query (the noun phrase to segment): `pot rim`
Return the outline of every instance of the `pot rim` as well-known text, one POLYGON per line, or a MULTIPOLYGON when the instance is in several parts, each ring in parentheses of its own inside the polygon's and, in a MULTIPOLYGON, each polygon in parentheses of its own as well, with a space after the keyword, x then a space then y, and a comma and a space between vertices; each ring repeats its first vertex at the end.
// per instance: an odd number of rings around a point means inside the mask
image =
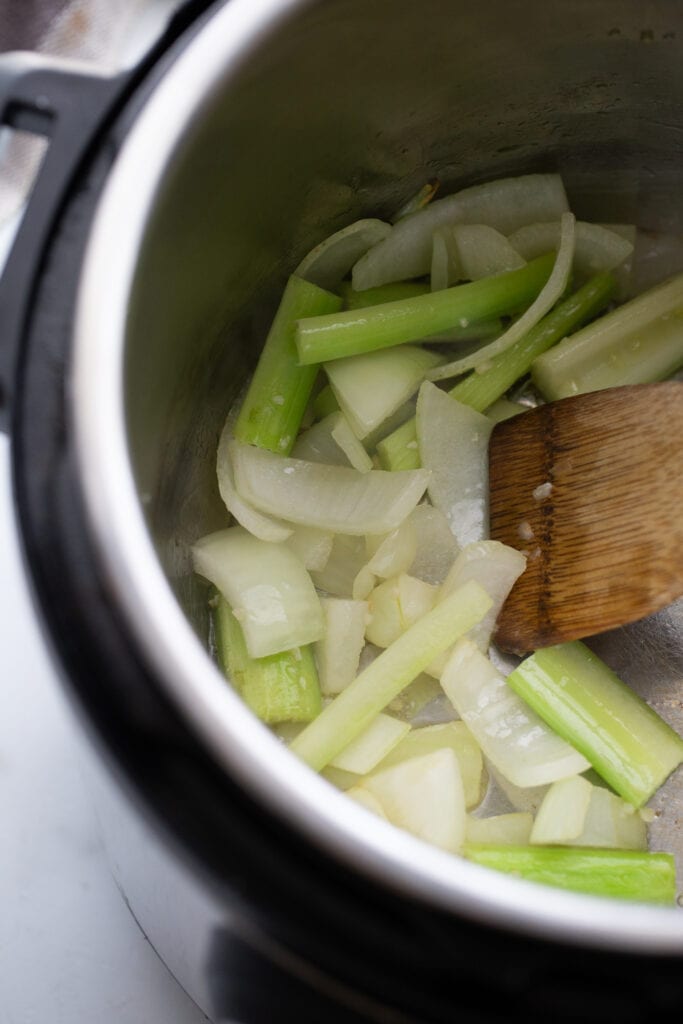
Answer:
POLYGON ((74 430, 76 458, 89 525, 101 571, 135 640, 165 691, 218 762, 268 813, 281 818, 326 853, 385 887, 487 925, 599 948, 653 954, 683 952, 683 917, 673 909, 630 904, 564 892, 502 875, 436 849, 372 816, 302 764, 261 724, 226 683, 183 614, 160 565, 147 529, 127 450, 123 373, 128 301, 134 281, 137 255, 164 171, 205 101, 227 86, 252 49, 264 42, 268 34, 315 0, 232 0, 214 13, 160 79, 125 139, 102 195, 88 241, 77 302, 72 363, 67 381, 69 410, 74 430))

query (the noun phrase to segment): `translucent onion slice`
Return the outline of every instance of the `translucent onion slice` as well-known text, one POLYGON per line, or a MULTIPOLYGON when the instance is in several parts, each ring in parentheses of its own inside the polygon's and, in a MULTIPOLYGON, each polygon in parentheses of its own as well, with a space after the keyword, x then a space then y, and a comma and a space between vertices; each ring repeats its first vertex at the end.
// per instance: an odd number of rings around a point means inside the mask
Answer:
POLYGON ((463 784, 466 807, 471 808, 480 803, 482 796, 483 762, 480 748, 464 722, 447 722, 412 729, 385 757, 379 766, 380 771, 384 769, 416 757, 420 757, 444 748, 451 749, 458 760, 463 784))
MULTIPOLYGON (((597 224, 577 220, 574 260, 574 268, 583 275, 590 276, 603 271, 610 271, 619 266, 633 254, 634 243, 619 233, 597 224)), ((509 236, 508 243, 527 260, 534 258, 558 247, 561 229, 559 220, 554 222, 530 224, 523 227, 509 236)))
POLYGON ((470 843, 499 845, 500 844, 526 846, 529 842, 533 821, 533 814, 522 812, 509 813, 479 818, 468 815, 466 822, 465 833, 466 842, 470 843))
POLYGON ((294 271, 295 276, 300 277, 326 290, 335 291, 357 261, 371 247, 385 239, 392 231, 391 225, 377 219, 362 219, 347 226, 325 239, 307 254, 294 271))
POLYGON ((334 536, 332 532, 313 527, 295 526, 286 542, 287 546, 300 558, 305 568, 310 571, 322 571, 327 564, 332 550, 334 536))
POLYGON ((324 364, 325 370, 340 407, 345 414, 352 429, 359 439, 366 438, 390 417, 415 393, 429 371, 443 362, 443 357, 431 351, 410 345, 403 345, 340 359, 324 364))
POLYGON ((428 487, 432 504, 444 514, 459 546, 488 537, 488 444, 493 424, 486 416, 459 402, 429 382, 424 382, 419 391, 416 413, 416 428, 421 465, 431 472, 428 487))
POLYGON ((413 196, 404 203, 390 219, 392 224, 397 222, 405 217, 418 211, 429 204, 433 199, 437 192, 440 186, 440 179, 434 178, 425 183, 413 196))
POLYGON ((321 599, 325 625, 324 634, 315 646, 315 654, 322 693, 326 695, 339 693, 352 682, 358 671, 360 655, 365 643, 365 632, 368 609, 367 602, 330 597, 321 599))
POLYGON ((280 456, 262 449, 235 443, 231 449, 238 494, 260 511, 279 515, 287 521, 352 535, 388 533, 400 524, 418 503, 428 485, 429 473, 424 470, 397 472, 375 470, 365 473, 350 468, 326 465, 280 456))
POLYGON ((434 231, 432 242, 432 254, 430 272, 430 285, 431 291, 443 290, 463 279, 464 275, 452 228, 447 226, 434 231))
POLYGON ((217 454, 217 475, 219 492, 226 507, 238 523, 259 539, 276 543, 285 541, 292 533, 292 527, 281 522, 276 518, 263 514, 255 509, 246 501, 239 496, 236 488, 229 446, 233 440, 232 429, 235 417, 228 417, 220 437, 217 454))
POLYGON ((369 537, 367 544, 371 557, 355 579, 353 587, 353 597, 359 600, 365 600, 373 589, 378 577, 385 579, 406 571, 413 561, 417 550, 417 535, 411 514, 400 526, 385 537, 369 537))
POLYGON ((599 786, 593 786, 582 833, 570 845, 598 848, 602 847, 639 850, 644 850, 648 848, 646 823, 641 812, 609 790, 599 786))
POLYGON ((458 546, 447 519, 442 511, 425 502, 417 506, 407 521, 412 523, 417 540, 417 547, 413 562, 405 569, 409 574, 431 584, 440 584, 445 580, 458 552, 458 546))
POLYGON ((573 262, 575 237, 575 219, 573 213, 562 214, 560 241, 554 266, 549 278, 535 300, 519 318, 498 338, 469 355, 438 367, 428 373, 429 379, 434 380, 457 376, 472 368, 483 367, 495 356, 506 350, 531 330, 550 310, 564 293, 568 284, 573 262))
POLYGON ((520 177, 503 179, 466 188, 455 194, 432 203, 424 209, 398 222, 387 237, 372 247, 353 267, 353 286, 356 291, 388 283, 421 276, 430 272, 433 234, 440 227, 454 223, 486 224, 507 235, 523 225, 536 221, 558 220, 569 207, 561 178, 555 174, 535 174, 520 177))
POLYGON ((353 586, 358 574, 366 563, 367 555, 365 539, 361 536, 350 536, 343 534, 335 534, 333 538, 332 550, 324 569, 320 571, 313 571, 311 575, 316 587, 326 593, 337 597, 351 599, 353 595, 353 586))
POLYGON ((301 434, 291 452, 293 458, 333 465, 351 466, 361 472, 368 472, 372 467, 372 460, 361 443, 352 430, 343 412, 337 411, 330 414, 301 434))
POLYGON ((434 606, 438 592, 436 587, 403 573, 398 576, 386 580, 372 591, 368 600, 368 623, 366 629, 366 636, 369 642, 383 648, 387 648, 393 643, 434 606))
POLYGON ((232 527, 206 536, 195 543, 192 550, 195 571, 212 582, 225 597, 242 629, 250 658, 260 658, 314 642, 322 637, 324 625, 320 602, 310 577, 297 556, 284 544, 271 544, 258 539, 241 527, 232 527))
POLYGON ((369 727, 330 762, 330 766, 360 775, 364 775, 374 770, 384 758, 403 738, 410 730, 410 725, 384 713, 379 713, 369 727))
POLYGON ((463 639, 457 643, 441 678, 442 687, 458 713, 478 741, 485 756, 516 786, 539 786, 585 771, 589 766, 588 761, 550 729, 508 686, 504 678, 471 640, 463 639))
MULTIPOLYGON (((491 227, 481 225, 455 225, 449 229, 452 233, 459 268, 463 279, 472 281, 519 268, 525 265, 526 260, 509 242, 505 235, 491 227)), ((545 251, 554 247, 551 243, 545 251)))
POLYGON ((531 833, 531 843, 540 845, 559 844, 565 845, 578 838, 583 831, 591 795, 592 785, 579 775, 557 781, 551 785, 537 813, 531 833))
POLYGON ((455 853, 463 848, 465 828, 465 802, 458 761, 451 749, 441 749, 430 754, 414 758, 363 779, 361 786, 376 797, 390 822, 429 843, 455 853))

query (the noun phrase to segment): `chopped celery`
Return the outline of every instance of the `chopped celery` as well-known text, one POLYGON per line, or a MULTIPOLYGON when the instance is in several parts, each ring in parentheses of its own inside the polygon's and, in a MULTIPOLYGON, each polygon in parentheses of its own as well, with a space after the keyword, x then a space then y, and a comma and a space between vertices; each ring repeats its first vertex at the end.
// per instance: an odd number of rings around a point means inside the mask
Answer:
POLYGON ((576 641, 540 650, 522 662, 508 678, 508 684, 558 735, 563 737, 585 756, 595 769, 616 792, 635 807, 641 807, 683 760, 683 741, 657 714, 628 687, 583 643, 576 641))
MULTIPOLYGON (((501 354, 532 330, 564 294, 568 286, 571 273, 575 239, 575 219, 573 214, 566 213, 562 215, 560 243, 551 273, 546 282, 531 304, 498 338, 479 348, 475 352, 438 367, 430 372, 429 379, 436 380, 457 376, 470 369, 488 367, 491 359, 501 354)), ((500 278, 487 278, 483 280, 497 280, 500 278)), ((522 273, 521 269, 510 273, 522 273)))
POLYGON ((466 858, 480 865, 515 875, 527 880, 587 894, 646 902, 673 904, 676 896, 675 862, 671 854, 634 851, 580 848, 517 846, 490 846, 467 844, 464 851, 466 858))
POLYGON ((218 596, 214 612, 214 622, 217 655, 222 668, 246 703, 263 722, 270 724, 285 722, 309 722, 317 716, 321 709, 321 694, 311 648, 307 646, 256 659, 249 657, 242 629, 224 597, 218 596))
POLYGON ((537 813, 530 839, 531 844, 551 845, 560 844, 565 845, 643 850, 647 849, 647 836, 646 825, 640 812, 603 786, 592 785, 585 776, 575 776, 554 783, 547 792, 537 813))
POLYGON ((528 844, 533 822, 533 815, 528 812, 513 812, 480 818, 469 815, 466 822, 465 834, 466 844, 506 845, 523 846, 528 844))
POLYGON ((460 721, 453 721, 413 729, 386 755, 377 768, 381 770, 411 759, 445 748, 451 749, 458 760, 464 791, 466 808, 471 808, 480 803, 482 797, 483 763, 481 751, 476 741, 464 723, 460 721))
MULTIPOLYGON (((616 285, 614 277, 606 273, 596 276, 545 316, 541 322, 507 350, 491 360, 490 366, 481 372, 474 371, 460 381, 449 391, 450 395, 462 403, 482 412, 508 391, 517 380, 526 374, 537 357, 603 309, 613 296, 616 285)), ((412 469, 419 467, 419 455, 416 440, 415 419, 408 421, 378 444, 378 450, 383 467, 389 470, 412 469)))
POLYGON ((357 673, 360 655, 364 644, 368 606, 366 602, 332 597, 321 599, 325 625, 324 635, 315 645, 315 653, 322 691, 326 695, 339 693, 352 682, 357 673))
POLYGON ((441 584, 447 576, 455 560, 458 549, 447 519, 443 513, 426 503, 420 503, 407 520, 412 526, 418 542, 414 560, 406 569, 409 574, 431 584, 441 584))
POLYGON ((518 270, 440 291, 367 308, 299 319, 297 326, 296 339, 301 365, 315 364, 422 339, 460 323, 466 327, 472 322, 511 313, 533 301, 545 285, 552 271, 554 257, 553 253, 540 257, 518 270))
POLYGON ((288 281, 235 425, 235 437, 240 441, 259 446, 284 455, 289 453, 297 435, 317 374, 317 367, 300 367, 294 340, 295 324, 299 318, 340 310, 341 298, 293 275, 288 281))
POLYGON ((532 378, 545 397, 552 400, 616 386, 654 382, 668 377, 683 365, 683 273, 631 300, 564 340, 553 350, 537 357, 532 366, 532 378))
POLYGON ((438 604, 405 632, 397 641, 384 651, 296 737, 291 746, 292 751, 317 771, 321 769, 362 732, 379 712, 411 682, 441 652, 452 644, 486 614, 491 604, 489 597, 477 583, 469 582, 438 604))
POLYGON ((330 763, 331 767, 358 774, 364 775, 374 770, 384 758, 403 738, 410 730, 409 724, 384 713, 379 713, 365 731, 336 756, 330 763))
POLYGON ((395 301, 400 299, 413 298, 419 295, 428 294, 430 290, 429 285, 418 282, 405 281, 392 283, 362 291, 355 291, 350 283, 343 283, 340 288, 340 293, 344 303, 344 308, 349 310, 360 309, 395 301))
POLYGON ((370 248, 388 236, 392 229, 388 223, 372 218, 367 218, 350 224, 326 238, 307 254, 294 271, 296 276, 330 291, 337 291, 340 284, 360 257, 370 248))

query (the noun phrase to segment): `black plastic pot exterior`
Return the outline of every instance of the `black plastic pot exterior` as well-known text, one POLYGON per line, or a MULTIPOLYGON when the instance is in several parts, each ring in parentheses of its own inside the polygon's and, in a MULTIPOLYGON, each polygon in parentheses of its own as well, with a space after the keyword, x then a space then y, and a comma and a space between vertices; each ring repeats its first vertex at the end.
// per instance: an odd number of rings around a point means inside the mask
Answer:
POLYGON ((15 361, 1 363, 12 390, 13 466, 17 512, 35 601, 62 675, 87 730, 133 807, 212 896, 218 916, 206 969, 213 1018, 256 1024, 277 1019, 348 1021, 464 1021, 507 1021, 512 1013, 551 1014, 558 1020, 645 1020, 683 1007, 683 979, 680 956, 611 950, 604 942, 597 947, 512 929, 509 921, 438 906, 433 899, 397 889, 391 877, 384 882, 308 838, 296 823, 272 811, 218 760, 170 695, 131 624, 105 570, 86 502, 72 414, 71 367, 75 318, 85 253, 100 198, 122 146, 156 86, 219 4, 203 15, 198 4, 154 55, 154 61, 105 97, 80 162, 61 176, 64 189, 25 232, 23 260, 31 256, 32 275, 23 267, 21 299, 14 323, 22 342, 15 361))

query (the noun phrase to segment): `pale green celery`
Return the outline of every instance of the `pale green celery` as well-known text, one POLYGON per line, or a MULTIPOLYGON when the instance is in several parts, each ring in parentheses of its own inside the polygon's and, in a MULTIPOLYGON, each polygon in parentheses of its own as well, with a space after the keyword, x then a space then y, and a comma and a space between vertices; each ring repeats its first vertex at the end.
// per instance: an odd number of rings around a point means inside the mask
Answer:
POLYGON ((384 651, 295 738, 290 749, 317 771, 322 769, 366 729, 378 713, 427 667, 435 657, 450 646, 482 618, 491 606, 491 599, 477 583, 470 580, 425 615, 384 651))
POLYGON ((294 337, 296 323, 300 318, 333 312, 341 308, 341 298, 295 276, 290 276, 235 424, 234 435, 237 440, 268 449, 283 455, 289 454, 302 422, 316 377, 318 368, 314 366, 300 367, 294 337))
POLYGON ((634 807, 641 807, 683 760, 683 740, 639 697, 627 686, 583 643, 576 641, 539 650, 520 664, 508 678, 508 685, 557 733, 581 752, 612 789, 634 807))
POLYGON ((257 659, 251 658, 248 653, 243 632, 228 603, 222 596, 217 596, 213 614, 217 657, 221 667, 252 711, 266 724, 289 722, 310 722, 321 712, 321 693, 311 645, 257 659))
POLYGON ((468 326, 472 321, 488 319, 511 313, 534 300, 545 284, 553 268, 555 253, 550 253, 530 262, 520 269, 440 291, 365 308, 300 319, 297 324, 296 341, 301 365, 324 362, 426 338, 457 325, 468 326))
POLYGON ((533 381, 547 399, 553 400, 612 387, 653 382, 666 378, 683 366, 683 274, 680 274, 640 295, 564 340, 552 351, 537 357, 531 369, 533 381))
MULTIPOLYGON (((537 357, 603 309, 614 295, 616 280, 611 273, 601 273, 593 278, 544 317, 540 323, 506 351, 491 360, 489 366, 482 372, 472 371, 452 388, 448 393, 462 403, 483 412, 507 391, 517 380, 528 372, 537 357)), ((390 470, 416 468, 420 466, 414 418, 408 421, 378 444, 377 449, 383 468, 390 470)))
POLYGON ((313 401, 313 412, 315 420, 320 420, 334 412, 339 411, 339 405, 329 382, 321 390, 313 401))
POLYGON ((350 282, 344 282, 339 289, 346 310, 360 309, 430 293, 430 287, 428 283, 407 281, 405 282, 396 282, 360 291, 354 290, 350 282))
POLYGON ((566 847, 503 846, 467 844, 463 855, 475 863, 534 882, 592 895, 661 904, 674 904, 676 896, 675 862, 672 855, 665 853, 650 853, 638 851, 566 847))

